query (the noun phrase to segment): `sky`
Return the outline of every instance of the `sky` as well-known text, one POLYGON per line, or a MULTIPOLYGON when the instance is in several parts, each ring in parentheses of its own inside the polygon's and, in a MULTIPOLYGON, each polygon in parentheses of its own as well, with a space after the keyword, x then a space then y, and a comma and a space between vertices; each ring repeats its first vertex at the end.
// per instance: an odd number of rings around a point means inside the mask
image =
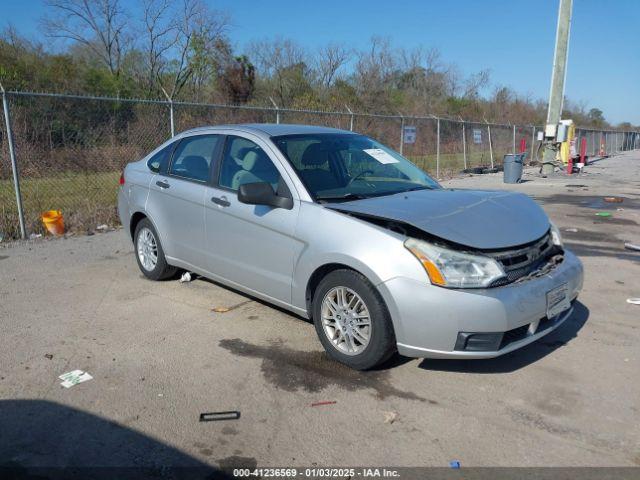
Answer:
MULTIPOLYGON (((467 75, 485 69, 490 69, 492 85, 508 86, 520 94, 544 100, 548 99, 559 0, 316 0, 204 0, 213 8, 227 12, 232 20, 227 33, 233 45, 241 51, 250 41, 277 37, 290 38, 310 50, 331 42, 343 43, 357 49, 366 49, 373 34, 389 38, 394 46, 409 49, 416 47, 438 48, 444 62, 456 64, 461 72, 467 75)), ((588 108, 596 107, 602 110, 606 119, 613 123, 627 121, 640 125, 640 0, 574 0, 565 95, 574 102, 584 102, 588 108)), ((43 0, 0 0, 0 29, 10 23, 27 36, 40 39, 39 20, 46 12, 43 0)))

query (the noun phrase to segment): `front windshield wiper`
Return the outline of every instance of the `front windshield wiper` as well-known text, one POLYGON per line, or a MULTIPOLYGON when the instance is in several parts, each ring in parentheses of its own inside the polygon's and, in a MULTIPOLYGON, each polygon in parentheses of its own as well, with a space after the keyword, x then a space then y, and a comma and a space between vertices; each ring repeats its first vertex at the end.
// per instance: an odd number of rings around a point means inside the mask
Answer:
POLYGON ((396 193, 403 193, 420 190, 431 190, 434 188, 429 186, 424 185, 413 187, 396 193))
POLYGON ((319 202, 344 201, 355 200, 365 199, 370 197, 368 195, 351 193, 349 193, 339 196, 322 196, 316 197, 319 202))

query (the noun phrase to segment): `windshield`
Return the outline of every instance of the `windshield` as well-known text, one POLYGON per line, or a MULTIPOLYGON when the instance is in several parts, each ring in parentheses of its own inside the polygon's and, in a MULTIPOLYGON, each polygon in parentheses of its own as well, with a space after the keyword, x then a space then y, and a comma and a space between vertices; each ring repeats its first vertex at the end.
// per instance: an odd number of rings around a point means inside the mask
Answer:
POLYGON ((311 194, 318 201, 340 201, 394 194, 413 190, 441 188, 438 183, 409 161, 394 151, 370 138, 356 134, 303 134, 272 137, 272 141, 288 159, 311 194))

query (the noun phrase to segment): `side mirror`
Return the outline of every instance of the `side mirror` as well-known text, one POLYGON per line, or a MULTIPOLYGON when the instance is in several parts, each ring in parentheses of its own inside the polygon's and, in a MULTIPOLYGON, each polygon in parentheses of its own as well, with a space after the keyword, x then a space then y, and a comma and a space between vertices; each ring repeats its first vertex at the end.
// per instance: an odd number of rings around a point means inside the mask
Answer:
POLYGON ((293 207, 293 200, 291 197, 277 196, 270 183, 265 182, 260 182, 256 183, 249 183, 241 185, 239 188, 237 197, 240 202, 253 205, 264 205, 277 208, 292 209, 293 207))

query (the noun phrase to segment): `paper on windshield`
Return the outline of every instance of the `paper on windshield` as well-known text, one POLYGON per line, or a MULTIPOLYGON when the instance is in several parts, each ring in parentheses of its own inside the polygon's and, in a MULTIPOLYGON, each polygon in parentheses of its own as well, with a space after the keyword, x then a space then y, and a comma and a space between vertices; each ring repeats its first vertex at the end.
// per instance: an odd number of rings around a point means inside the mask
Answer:
POLYGON ((367 154, 375 159, 382 164, 386 164, 399 163, 399 161, 384 150, 377 148, 371 149, 363 149, 367 154))

